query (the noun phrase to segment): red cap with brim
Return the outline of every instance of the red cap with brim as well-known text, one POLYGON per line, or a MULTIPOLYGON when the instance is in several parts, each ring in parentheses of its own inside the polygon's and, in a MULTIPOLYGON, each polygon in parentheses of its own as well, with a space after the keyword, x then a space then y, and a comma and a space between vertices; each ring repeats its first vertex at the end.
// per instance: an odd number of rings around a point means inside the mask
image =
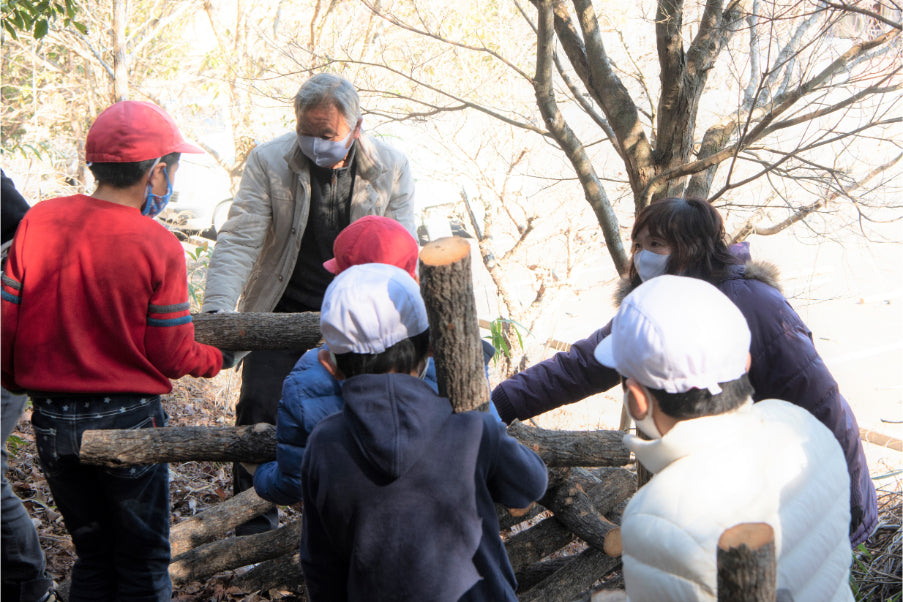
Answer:
POLYGON ((94 122, 87 135, 85 151, 86 163, 130 163, 159 158, 174 152, 185 153, 204 153, 202 149, 186 141, 182 136, 172 118, 161 108, 153 103, 140 101, 121 101, 109 107, 100 114, 94 122))
POLYGON ((372 263, 377 263, 393 265, 407 271, 415 280, 418 255, 417 242, 407 230, 397 221, 383 216, 366 216, 354 222, 341 231, 334 242, 333 249, 335 257, 323 263, 325 269, 334 274, 339 274, 351 266, 372 263))

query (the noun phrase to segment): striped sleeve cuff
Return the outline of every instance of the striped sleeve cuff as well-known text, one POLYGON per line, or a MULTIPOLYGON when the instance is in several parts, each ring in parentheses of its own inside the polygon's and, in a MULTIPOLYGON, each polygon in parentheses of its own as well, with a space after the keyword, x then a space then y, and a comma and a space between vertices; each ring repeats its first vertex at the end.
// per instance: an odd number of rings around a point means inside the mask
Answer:
POLYGON ((168 327, 184 325, 192 322, 189 302, 179 304, 162 306, 160 305, 150 305, 147 321, 148 326, 163 327, 168 327))
POLYGON ((20 304, 21 300, 21 292, 22 284, 8 276, 4 273, 0 279, 2 279, 2 300, 16 304, 20 304))

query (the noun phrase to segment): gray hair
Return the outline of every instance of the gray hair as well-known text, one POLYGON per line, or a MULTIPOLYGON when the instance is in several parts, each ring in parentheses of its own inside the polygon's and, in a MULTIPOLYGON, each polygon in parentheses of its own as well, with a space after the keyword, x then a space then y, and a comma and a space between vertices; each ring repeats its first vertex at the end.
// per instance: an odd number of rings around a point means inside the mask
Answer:
POLYGON ((294 97, 294 107, 296 120, 300 121, 302 113, 308 109, 326 104, 334 105, 344 117, 349 128, 353 130, 361 114, 359 96, 351 83, 345 79, 336 75, 328 73, 318 73, 305 82, 294 97))

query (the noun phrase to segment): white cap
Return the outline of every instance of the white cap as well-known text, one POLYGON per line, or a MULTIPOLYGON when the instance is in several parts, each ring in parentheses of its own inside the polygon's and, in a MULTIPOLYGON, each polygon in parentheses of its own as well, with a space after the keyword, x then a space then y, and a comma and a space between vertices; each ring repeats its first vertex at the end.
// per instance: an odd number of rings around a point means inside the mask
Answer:
POLYGON ((330 350, 336 354, 352 352, 362 354, 382 353, 388 348, 404 340, 427 330, 429 326, 425 307, 417 282, 404 270, 391 265, 374 263, 352 266, 337 276, 326 290, 320 313, 320 324, 321 332, 330 350))
POLYGON ((713 395, 721 392, 720 383, 736 380, 745 373, 751 335, 746 320, 734 303, 714 286, 696 278, 662 275, 643 283, 625 298, 613 321, 611 335, 602 340, 595 349, 594 356, 601 363, 647 387, 673 393, 681 393, 696 388, 709 390, 713 395))

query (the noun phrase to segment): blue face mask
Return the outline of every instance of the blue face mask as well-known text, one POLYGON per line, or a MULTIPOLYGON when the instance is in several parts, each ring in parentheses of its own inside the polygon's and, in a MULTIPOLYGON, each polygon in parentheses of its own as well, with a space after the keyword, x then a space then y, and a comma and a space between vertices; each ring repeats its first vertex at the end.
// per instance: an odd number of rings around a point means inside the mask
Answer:
POLYGON ((299 136, 299 145, 303 154, 320 167, 331 167, 339 163, 344 160, 350 149, 345 147, 353 131, 349 131, 348 136, 341 141, 325 140, 321 138, 310 136, 299 136))
POLYGON ((142 214, 152 218, 160 214, 169 202, 173 192, 173 190, 165 165, 163 171, 167 186, 167 192, 163 195, 156 195, 152 193, 150 181, 147 185, 146 200, 141 212, 142 214))
POLYGON ((665 274, 667 269, 669 259, 670 255, 660 255, 644 249, 634 254, 633 262, 642 281, 645 282, 655 277, 665 274))

